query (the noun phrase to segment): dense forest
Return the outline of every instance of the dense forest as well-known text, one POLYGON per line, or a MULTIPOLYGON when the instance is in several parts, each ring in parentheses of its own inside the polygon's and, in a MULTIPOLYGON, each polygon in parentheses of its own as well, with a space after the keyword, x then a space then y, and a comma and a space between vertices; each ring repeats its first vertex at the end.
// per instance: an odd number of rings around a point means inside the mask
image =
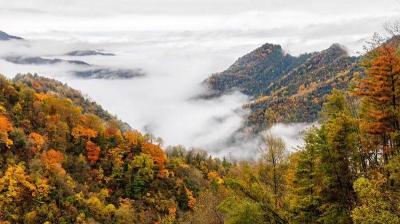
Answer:
POLYGON ((332 90, 327 96, 320 113, 320 124, 305 133, 305 145, 296 151, 288 152, 282 139, 269 133, 264 133, 258 161, 231 161, 224 159, 213 158, 200 149, 186 149, 181 146, 163 147, 161 139, 134 130, 74 90, 54 80, 43 78, 36 75, 20 75, 12 80, 0 77, 0 223, 161 223, 255 224, 262 223, 281 224, 285 223, 386 224, 400 224, 400 57, 398 45, 386 42, 368 52, 357 64, 364 69, 363 75, 355 77, 347 90, 332 90))

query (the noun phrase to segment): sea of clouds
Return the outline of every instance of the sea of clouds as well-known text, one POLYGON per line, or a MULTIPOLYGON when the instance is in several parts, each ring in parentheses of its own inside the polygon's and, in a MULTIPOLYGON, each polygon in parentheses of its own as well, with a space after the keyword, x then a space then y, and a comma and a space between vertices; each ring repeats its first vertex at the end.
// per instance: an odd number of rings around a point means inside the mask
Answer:
MULTIPOLYGON (((165 146, 181 144, 189 148, 193 147, 207 150, 210 154, 220 157, 228 157, 238 159, 248 159, 255 158, 260 141, 260 137, 236 132, 243 127, 245 119, 249 112, 241 107, 250 99, 241 93, 236 92, 214 99, 201 99, 195 98, 208 90, 200 83, 212 73, 226 68, 231 62, 238 49, 220 49, 207 51, 205 47, 190 43, 184 44, 179 39, 180 44, 137 44, 129 42, 123 44, 119 43, 67 43, 62 41, 48 40, 5 41, 0 42, 0 72, 10 78, 19 73, 37 73, 41 75, 59 80, 81 91, 84 95, 97 102, 110 112, 129 124, 134 128, 163 138, 165 146), (80 60, 93 64, 114 68, 132 69, 141 68, 147 76, 130 79, 82 79, 74 76, 70 71, 79 70, 79 65, 64 63, 49 65, 19 65, 8 62, 3 59, 9 55, 80 60), (66 52, 80 49, 99 49, 117 54, 115 56, 65 56, 66 52)), ((271 129, 272 133, 281 137, 286 141, 288 149, 293 149, 302 143, 299 133, 306 128, 308 124, 296 124, 288 125, 278 124, 271 129)))
MULTIPOLYGON (((250 98, 237 92, 213 100, 200 100, 195 97, 207 91, 201 84, 210 74, 224 70, 239 57, 267 42, 281 44, 287 52, 295 55, 324 49, 336 42, 347 46, 351 54, 356 54, 373 32, 382 30, 382 25, 398 15, 400 4, 395 0, 381 2, 360 0, 327 2, 316 0, 297 1, 293 0, 257 0, 251 1, 229 0, 195 0, 191 1, 177 0, 158 1, 154 0, 115 1, 95 0, 82 1, 74 0, 53 1, 49 0, 25 1, 12 1, 0 0, 0 30, 24 37, 26 41, 0 41, 0 72, 10 78, 19 73, 34 73, 59 80, 77 89, 135 128, 162 137, 166 146, 181 144, 188 147, 204 148, 213 155, 247 159, 256 157, 260 137, 236 132, 241 128, 249 112, 241 107, 250 98), (25 56, 80 60, 99 66, 115 69, 141 69, 147 76, 124 80, 81 79, 73 76, 72 71, 83 69, 77 65, 62 63, 54 65, 18 65, 5 61, 4 56, 25 56), (65 53, 74 50, 100 50, 116 54, 116 56, 91 56, 77 57, 65 56, 65 53)), ((277 124, 269 131, 284 139, 290 151, 302 144, 301 133, 312 124, 277 124)))

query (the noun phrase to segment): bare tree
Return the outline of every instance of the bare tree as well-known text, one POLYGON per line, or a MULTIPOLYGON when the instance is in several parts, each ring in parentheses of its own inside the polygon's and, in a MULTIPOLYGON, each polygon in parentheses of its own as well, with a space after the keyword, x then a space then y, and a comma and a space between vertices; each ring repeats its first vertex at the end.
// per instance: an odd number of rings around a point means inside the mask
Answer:
POLYGON ((400 19, 399 19, 392 21, 385 24, 384 27, 385 31, 390 35, 392 36, 396 36, 400 35, 400 19))
POLYGON ((261 156, 261 160, 266 165, 267 171, 270 175, 272 188, 275 198, 275 206, 279 205, 278 204, 278 198, 280 194, 280 188, 283 183, 283 177, 284 173, 282 171, 282 166, 287 160, 286 146, 282 138, 273 136, 271 132, 266 132, 268 133, 263 134, 263 145, 259 149, 261 156))

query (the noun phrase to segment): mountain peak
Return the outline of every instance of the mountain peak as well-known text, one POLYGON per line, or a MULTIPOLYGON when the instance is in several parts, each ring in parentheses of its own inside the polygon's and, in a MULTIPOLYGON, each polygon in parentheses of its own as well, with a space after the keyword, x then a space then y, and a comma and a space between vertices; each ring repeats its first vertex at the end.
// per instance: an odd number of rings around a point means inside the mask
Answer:
POLYGON ((280 45, 276 45, 268 43, 265 44, 240 58, 233 64, 233 67, 237 67, 248 66, 249 63, 258 63, 258 62, 267 60, 272 57, 272 58, 277 57, 283 57, 284 53, 280 45))
POLYGON ((23 38, 16 36, 10 35, 2 31, 0 31, 0 41, 16 40, 23 40, 23 38))
POLYGON ((265 49, 263 50, 270 49, 282 49, 282 47, 280 45, 268 43, 263 44, 261 47, 257 48, 261 50, 265 49))
POLYGON ((312 55, 307 54, 297 57, 292 56, 289 54, 285 53, 280 45, 266 43, 260 47, 241 57, 225 71, 218 73, 212 75, 206 82, 208 86, 219 94, 227 91, 238 90, 248 95, 256 96, 263 94, 264 86, 269 84, 267 83, 272 83, 291 70, 301 64, 312 55))
POLYGON ((322 54, 324 52, 335 53, 335 54, 348 56, 348 51, 347 53, 346 47, 338 43, 335 43, 333 44, 327 49, 323 51, 322 50, 322 54))

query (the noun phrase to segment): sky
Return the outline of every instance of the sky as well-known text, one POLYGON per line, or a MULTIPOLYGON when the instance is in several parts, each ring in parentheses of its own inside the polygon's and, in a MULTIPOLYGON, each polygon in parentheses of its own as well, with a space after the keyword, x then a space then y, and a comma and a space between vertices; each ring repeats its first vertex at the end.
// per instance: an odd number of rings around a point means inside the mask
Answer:
MULTIPOLYGON (((223 71, 238 58, 267 42, 281 45, 285 51, 293 55, 325 49, 335 42, 345 46, 351 54, 357 54, 374 32, 383 32, 383 25, 398 18, 400 10, 400 0, 340 0, 332 1, 310 0, 122 0, 0 0, 0 30, 26 38, 27 42, 12 41, 0 43, 0 73, 12 78, 15 74, 30 72, 57 79, 79 90, 88 97, 98 102, 109 111, 139 130, 152 133, 163 138, 166 145, 182 144, 188 147, 200 147, 217 156, 230 156, 240 158, 254 158, 259 144, 259 136, 244 137, 237 133, 249 112, 241 107, 250 98, 237 92, 212 100, 193 100, 197 96, 207 90, 200 83, 214 72, 223 71), (1 59, 11 55, 35 56, 81 60, 104 67, 131 69, 140 68, 146 73, 145 77, 128 80, 84 80, 72 76, 70 71, 80 69, 75 65, 62 64, 41 66, 31 65, 16 65, 1 59), (68 51, 89 49, 116 53, 113 57, 96 56, 80 57, 68 57, 64 55, 68 51)), ((278 124, 269 131, 284 138, 290 150, 302 144, 300 132, 313 124, 278 124)))
POLYGON ((338 42, 347 46, 352 50, 362 44, 364 39, 371 35, 375 31, 380 31, 384 23, 397 17, 400 10, 400 0, 340 0, 332 1, 310 0, 171 0, 22 0, 15 1, 0 0, 0 29, 29 38, 41 38, 62 39, 70 41, 94 41, 101 42, 108 41, 112 42, 121 41, 148 41, 148 35, 142 33, 155 33, 153 41, 178 41, 182 39, 196 41, 224 42, 224 46, 246 45, 256 46, 268 41, 281 44, 290 52, 294 54, 326 48, 333 42, 338 42), (142 34, 139 38, 137 33, 142 34))

